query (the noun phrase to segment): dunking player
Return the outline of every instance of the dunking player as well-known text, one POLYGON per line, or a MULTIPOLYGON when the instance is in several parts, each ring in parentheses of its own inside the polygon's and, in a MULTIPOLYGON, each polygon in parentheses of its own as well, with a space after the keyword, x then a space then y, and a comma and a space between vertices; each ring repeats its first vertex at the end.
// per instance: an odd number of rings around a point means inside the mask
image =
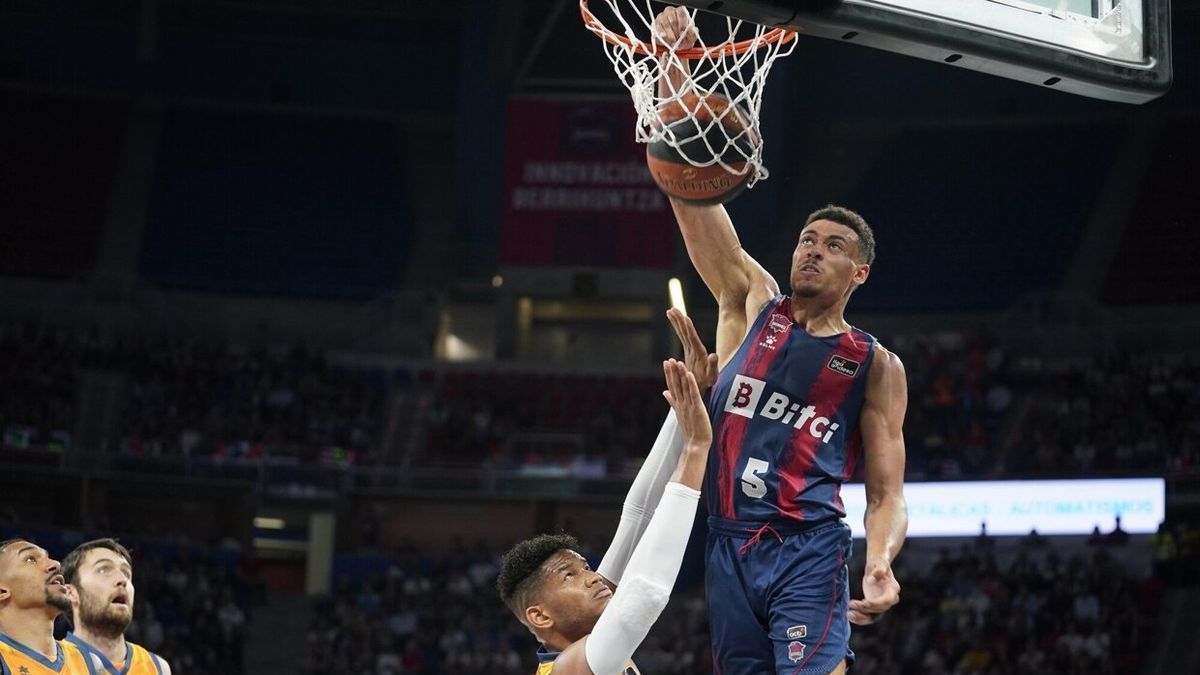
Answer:
MULTIPOLYGON (((791 296, 781 294, 777 282, 743 250, 727 213, 722 206, 695 206, 671 200, 691 261, 719 304, 716 350, 721 370, 709 402, 715 437, 706 488, 710 510, 707 577, 713 645, 717 671, 725 675, 773 672, 821 675, 844 672, 849 658, 849 622, 869 624, 899 600, 899 587, 890 565, 903 544, 908 522, 903 490, 904 450, 902 424, 908 400, 902 362, 868 334, 846 323, 843 312, 853 291, 867 281, 875 253, 874 234, 862 217, 847 209, 829 205, 809 215, 791 259, 791 296), (839 492, 841 483, 851 477, 861 452, 865 457, 867 551, 862 599, 849 601, 846 561, 852 542, 839 492)), ((695 29, 683 8, 667 8, 656 17, 655 30, 663 42, 685 48, 694 44, 695 29)), ((680 89, 688 74, 672 68, 659 85, 680 89)))
MULTIPOLYGON (((629 659, 668 602, 690 533, 711 442, 711 430, 695 375, 673 359, 663 364, 672 413, 630 490, 614 542, 595 572, 577 552, 578 542, 566 535, 542 535, 515 545, 504 557, 498 583, 501 598, 540 642, 538 675, 635 675, 639 672, 629 659)), ((672 309, 672 321, 686 346, 700 343, 690 322, 672 309)), ((703 381, 707 372, 715 374, 702 348, 684 357, 703 381)))
POLYGON ((54 621, 60 612, 71 609, 68 594, 58 561, 51 559, 45 550, 25 540, 11 539, 0 542, 0 673, 7 675, 90 675, 90 671, 81 653, 71 644, 54 640, 54 621))
POLYGON ((124 634, 133 617, 135 594, 131 554, 123 545, 111 538, 103 538, 84 543, 67 555, 63 562, 62 575, 70 586, 73 611, 73 631, 66 638, 91 660, 97 673, 113 675, 170 675, 171 669, 165 660, 140 646, 126 641, 124 634))

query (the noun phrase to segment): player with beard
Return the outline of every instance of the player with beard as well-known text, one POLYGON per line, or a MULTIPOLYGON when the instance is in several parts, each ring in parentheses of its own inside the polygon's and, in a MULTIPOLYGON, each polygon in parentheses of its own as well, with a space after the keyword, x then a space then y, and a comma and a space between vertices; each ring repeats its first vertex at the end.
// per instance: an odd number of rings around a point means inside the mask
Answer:
POLYGON ((23 539, 11 539, 0 542, 0 672, 4 675, 92 675, 81 651, 72 645, 54 639, 54 621, 60 612, 70 611, 71 604, 59 562, 52 559, 44 549, 23 539))
POLYGON ((66 638, 91 660, 100 674, 106 672, 112 675, 171 675, 170 667, 163 658, 125 639, 124 633, 132 619, 135 596, 131 555, 125 547, 112 538, 101 538, 81 544, 63 560, 62 574, 70 588, 74 630, 66 638))

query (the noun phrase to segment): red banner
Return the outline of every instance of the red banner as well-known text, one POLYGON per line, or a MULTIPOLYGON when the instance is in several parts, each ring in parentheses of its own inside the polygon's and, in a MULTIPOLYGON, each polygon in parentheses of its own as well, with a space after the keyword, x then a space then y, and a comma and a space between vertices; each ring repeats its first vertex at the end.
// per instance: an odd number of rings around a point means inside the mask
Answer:
POLYGON ((634 141, 635 114, 629 101, 567 101, 522 99, 510 101, 508 109, 504 204, 502 211, 501 262, 510 265, 574 265, 669 268, 674 259, 676 226, 667 199, 653 183, 645 163, 645 146, 634 141))

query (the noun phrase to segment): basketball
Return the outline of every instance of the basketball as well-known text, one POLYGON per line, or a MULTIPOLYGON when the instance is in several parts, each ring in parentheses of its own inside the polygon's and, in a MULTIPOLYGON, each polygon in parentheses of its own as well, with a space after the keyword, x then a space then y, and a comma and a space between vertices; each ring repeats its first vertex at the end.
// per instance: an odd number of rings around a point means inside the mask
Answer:
POLYGON ((703 94, 687 94, 662 106, 658 113, 659 122, 664 126, 663 139, 648 143, 647 161, 653 180, 667 194, 684 202, 697 205, 723 204, 733 199, 745 189, 754 170, 747 162, 758 142, 758 134, 748 123, 751 118, 744 109, 717 93, 703 94), (716 153, 721 153, 720 160, 734 171, 727 170, 716 158, 716 153))

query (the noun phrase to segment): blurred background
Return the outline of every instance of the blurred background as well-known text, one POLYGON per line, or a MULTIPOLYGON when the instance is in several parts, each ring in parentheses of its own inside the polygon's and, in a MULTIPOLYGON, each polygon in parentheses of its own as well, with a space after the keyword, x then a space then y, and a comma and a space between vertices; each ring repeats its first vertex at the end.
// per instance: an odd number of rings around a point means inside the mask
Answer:
MULTIPOLYGON (((657 362, 679 350, 663 316, 676 278, 701 335, 711 344, 716 306, 687 261, 668 206, 644 172, 628 97, 572 2, 537 0, 394 2, 383 0, 9 0, 0 8, 0 536, 29 536, 59 557, 91 536, 114 535, 135 550, 138 603, 130 638, 169 659, 175 673, 531 673, 535 643, 495 596, 498 554, 522 537, 567 528, 599 557, 615 528, 624 491, 665 415, 657 362)), ((846 317, 898 353, 907 365, 911 403, 905 428, 909 482, 1161 476, 1166 482, 1166 520, 1156 533, 1127 533, 1105 516, 1093 534, 911 538, 897 568, 905 599, 883 624, 855 632, 856 673, 1200 673, 1192 616, 1200 535, 1200 274, 1198 6, 1175 2, 1175 88, 1162 99, 1137 107, 1090 100, 846 44, 806 39, 772 71, 762 111, 769 177, 729 206, 745 248, 781 280, 806 214, 831 201, 859 210, 877 231, 879 260, 846 317)), ((695 564, 685 569, 670 609, 636 657, 645 674, 711 672, 703 595, 695 564)))

